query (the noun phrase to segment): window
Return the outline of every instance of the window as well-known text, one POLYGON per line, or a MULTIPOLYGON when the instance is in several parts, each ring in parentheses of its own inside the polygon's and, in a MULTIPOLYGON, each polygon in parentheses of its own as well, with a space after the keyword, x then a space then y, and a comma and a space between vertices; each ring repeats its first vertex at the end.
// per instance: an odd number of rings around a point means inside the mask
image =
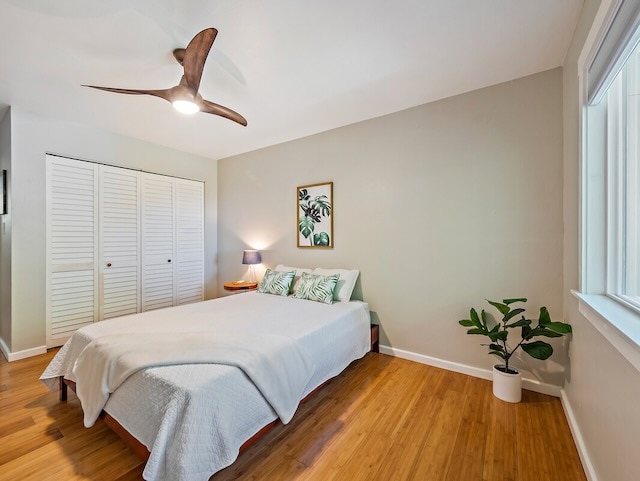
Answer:
POLYGON ((607 90, 605 102, 607 109, 606 128, 607 148, 607 205, 608 209, 607 270, 607 294, 635 308, 640 309, 640 153, 640 45, 636 45, 628 59, 607 90))
POLYGON ((640 312, 640 195, 640 162, 639 158, 640 116, 640 0, 610 1, 613 7, 608 25, 589 64, 587 75, 587 103, 585 125, 583 180, 583 293, 605 294, 640 312))

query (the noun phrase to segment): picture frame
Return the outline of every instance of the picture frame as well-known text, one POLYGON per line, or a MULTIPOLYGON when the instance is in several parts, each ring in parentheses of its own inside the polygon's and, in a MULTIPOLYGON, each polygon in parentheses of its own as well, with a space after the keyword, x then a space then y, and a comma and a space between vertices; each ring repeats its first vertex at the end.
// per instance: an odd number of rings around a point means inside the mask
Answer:
POLYGON ((297 216, 297 248, 334 248, 333 225, 334 210, 333 199, 333 181, 300 186, 296 190, 297 216))
POLYGON ((4 215, 7 214, 7 171, 3 169, 0 174, 0 215, 4 215))

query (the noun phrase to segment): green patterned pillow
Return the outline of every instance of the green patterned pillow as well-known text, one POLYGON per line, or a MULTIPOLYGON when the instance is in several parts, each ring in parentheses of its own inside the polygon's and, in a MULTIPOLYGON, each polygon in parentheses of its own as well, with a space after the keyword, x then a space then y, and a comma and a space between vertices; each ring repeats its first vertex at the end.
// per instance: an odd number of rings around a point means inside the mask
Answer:
POLYGON ((325 276, 308 274, 303 272, 301 278, 292 296, 299 299, 305 299, 329 304, 333 303, 334 290, 337 284, 339 278, 339 274, 325 276))
POLYGON ((287 296, 291 285, 295 275, 295 271, 285 272, 274 271, 270 269, 267 269, 263 278, 257 290, 258 292, 283 296, 287 296))

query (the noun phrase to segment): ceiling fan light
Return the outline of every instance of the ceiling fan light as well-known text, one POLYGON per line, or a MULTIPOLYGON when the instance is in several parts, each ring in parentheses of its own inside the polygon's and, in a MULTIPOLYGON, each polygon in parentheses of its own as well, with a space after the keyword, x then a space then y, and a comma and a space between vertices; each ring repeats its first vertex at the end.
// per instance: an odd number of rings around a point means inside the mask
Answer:
POLYGON ((200 111, 200 107, 195 103, 191 101, 187 100, 176 100, 171 103, 175 109, 184 114, 194 114, 200 111))

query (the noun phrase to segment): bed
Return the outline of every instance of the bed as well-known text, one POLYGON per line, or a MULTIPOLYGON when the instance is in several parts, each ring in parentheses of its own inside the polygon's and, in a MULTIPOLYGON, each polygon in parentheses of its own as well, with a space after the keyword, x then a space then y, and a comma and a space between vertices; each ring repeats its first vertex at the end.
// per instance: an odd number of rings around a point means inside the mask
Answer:
POLYGON ((284 296, 250 292, 198 303, 142 313, 97 323, 77 331, 58 352, 40 378, 52 389, 58 389, 63 379, 76 386, 83 406, 85 425, 90 426, 97 417, 96 410, 105 413, 150 452, 142 477, 150 481, 203 481, 236 459, 242 446, 279 418, 283 422, 288 422, 301 400, 328 380, 342 372, 351 362, 364 356, 371 348, 370 316, 367 304, 359 301, 339 302, 328 304, 284 296), (105 360, 103 349, 114 347, 132 350, 123 357, 138 357, 159 356, 160 365, 149 364, 122 374, 105 360), (247 355, 249 367, 233 359, 229 362, 209 353, 205 343, 225 337, 231 338, 231 344, 222 346, 220 350, 248 352, 248 344, 264 345, 247 355), (79 394, 92 383, 98 387, 98 395, 79 394), (170 347, 169 338, 181 338, 184 347, 170 347), (94 367, 101 362, 107 366, 102 374, 94 367), (106 393, 103 405, 93 403, 106 393), (281 403, 279 397, 294 398, 281 403), (98 357, 86 355, 93 350, 98 357), (165 361, 166 355, 177 359, 165 361), (112 388, 113 377, 118 379, 112 388))

